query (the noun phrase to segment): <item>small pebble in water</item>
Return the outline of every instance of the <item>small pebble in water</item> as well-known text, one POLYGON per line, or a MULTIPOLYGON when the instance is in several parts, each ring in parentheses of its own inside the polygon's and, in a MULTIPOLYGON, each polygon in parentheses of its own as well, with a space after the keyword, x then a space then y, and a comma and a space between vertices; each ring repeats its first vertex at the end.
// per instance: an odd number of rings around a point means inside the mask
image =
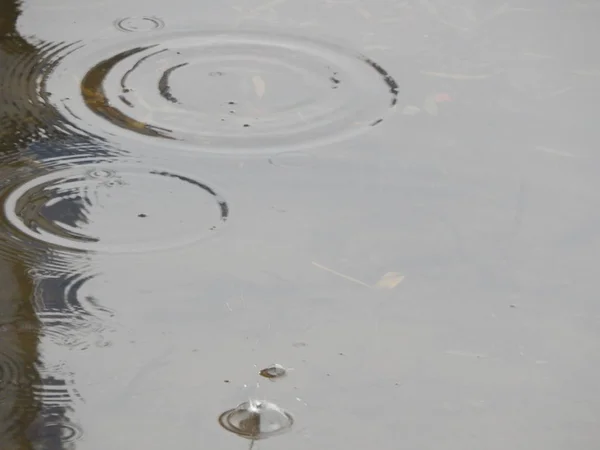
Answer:
POLYGON ((261 370, 259 373, 262 376, 269 379, 280 378, 287 375, 287 371, 282 365, 278 364, 273 364, 261 370))

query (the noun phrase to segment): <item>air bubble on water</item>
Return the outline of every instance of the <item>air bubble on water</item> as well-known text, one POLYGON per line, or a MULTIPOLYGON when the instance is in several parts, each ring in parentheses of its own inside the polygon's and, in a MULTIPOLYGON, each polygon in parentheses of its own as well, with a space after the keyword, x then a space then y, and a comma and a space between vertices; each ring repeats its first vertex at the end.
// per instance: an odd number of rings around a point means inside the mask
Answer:
POLYGON ((253 440, 264 439, 284 432, 290 428, 294 422, 293 416, 288 412, 271 402, 256 399, 252 399, 238 405, 237 407, 223 413, 219 418, 219 422, 223 428, 238 435, 238 436, 253 440))

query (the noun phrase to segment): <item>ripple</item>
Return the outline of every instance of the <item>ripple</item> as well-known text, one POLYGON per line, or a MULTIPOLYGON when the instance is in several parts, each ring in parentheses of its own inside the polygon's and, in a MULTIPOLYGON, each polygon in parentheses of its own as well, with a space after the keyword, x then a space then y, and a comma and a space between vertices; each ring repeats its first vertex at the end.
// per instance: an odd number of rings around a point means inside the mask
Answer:
POLYGON ((33 440, 38 443, 43 448, 50 448, 44 445, 46 443, 50 444, 60 442, 64 448, 73 448, 70 446, 83 437, 83 429, 78 425, 72 422, 69 418, 65 417, 61 414, 50 414, 43 418, 39 426, 34 428, 33 435, 33 440))
POLYGON ((92 346, 103 347, 110 345, 107 335, 112 330, 111 325, 114 312, 107 308, 102 306, 95 297, 83 289, 86 283, 94 276, 78 274, 65 278, 56 277, 44 279, 40 282, 35 294, 36 302, 36 312, 42 326, 41 331, 42 336, 46 337, 56 344, 78 349, 86 349, 92 346))
POLYGON ((0 325, 0 336, 2 340, 0 348, 0 386, 3 386, 0 390, 0 400, 2 397, 2 393, 7 386, 18 386, 32 382, 31 370, 34 366, 25 362, 26 358, 20 346, 19 336, 24 332, 17 325, 11 324, 0 325))
POLYGON ((35 396, 43 405, 46 409, 57 408, 72 409, 75 401, 83 401, 81 395, 76 388, 72 378, 67 379, 57 378, 53 376, 49 376, 44 378, 42 382, 34 387, 35 396))
POLYGON ((31 239, 60 249, 72 251, 116 252, 137 252, 163 249, 191 244, 214 233, 217 228, 225 222, 229 214, 228 205, 212 187, 189 176, 157 168, 134 165, 107 164, 84 164, 40 174, 27 180, 18 179, 18 183, 10 183, 0 195, 3 205, 4 220, 14 229, 15 240, 31 239))
POLYGON ((25 161, 21 157, 10 155, 0 157, 0 258, 7 261, 12 261, 17 264, 26 264, 29 268, 37 267, 41 260, 53 265, 54 270, 70 270, 65 259, 57 258, 53 251, 39 241, 16 232, 6 219, 2 207, 11 191, 24 180, 32 179, 45 173, 45 169, 39 164, 33 160, 25 161))
POLYGON ((0 137, 5 144, 13 142, 30 143, 50 135, 56 138, 77 135, 91 137, 88 133, 76 127, 55 109, 50 99, 51 95, 47 89, 46 83, 50 74, 60 65, 64 58, 79 49, 80 43, 30 43, 16 37, 12 37, 3 42, 7 69, 0 71, 0 102, 3 106, 0 115, 0 137))
POLYGON ((223 153, 254 153, 277 152, 332 142, 360 133, 381 122, 397 102, 398 84, 384 68, 366 56, 333 44, 303 38, 263 32, 181 32, 155 35, 108 44, 90 44, 84 49, 70 55, 60 70, 55 71, 48 85, 51 90, 70 100, 58 103, 57 107, 81 128, 101 133, 106 138, 136 138, 148 144, 199 151, 223 153))
POLYGON ((290 429, 294 422, 293 416, 289 413, 271 402, 254 400, 242 403, 235 408, 226 411, 220 415, 219 420, 220 425, 227 430, 247 439, 256 440, 265 439, 282 433, 290 429))
POLYGON ((306 153, 297 151, 278 153, 269 158, 269 163, 274 166, 285 168, 311 168, 316 166, 316 159, 314 155, 310 153, 306 153))
POLYGON ((115 27, 120 31, 129 32, 138 32, 159 30, 164 28, 164 23, 161 19, 154 17, 142 16, 144 17, 128 17, 116 20, 114 23, 115 27))
POLYGON ((15 323, 4 323, 0 325, 0 435, 4 444, 9 445, 10 437, 18 434, 20 425, 31 421, 35 416, 37 406, 32 393, 32 387, 37 381, 37 373, 35 365, 36 352, 28 352, 27 349, 35 345, 37 337, 34 324, 17 322, 15 323))

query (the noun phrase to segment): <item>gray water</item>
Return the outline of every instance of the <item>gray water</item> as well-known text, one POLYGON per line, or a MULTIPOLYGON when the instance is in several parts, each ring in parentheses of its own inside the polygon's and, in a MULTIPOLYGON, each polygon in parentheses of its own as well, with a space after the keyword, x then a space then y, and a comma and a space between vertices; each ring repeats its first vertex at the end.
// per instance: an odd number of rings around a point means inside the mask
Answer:
POLYGON ((600 7, 596 2, 439 0, 151 2, 102 0, 1 1, 0 13, 0 450, 249 448, 506 449, 596 449, 600 440, 600 352, 597 256, 600 252, 597 107, 600 99, 600 7), (238 405, 263 405, 268 417, 251 410, 235 417, 238 431, 222 421, 238 405), (264 377, 264 370, 277 363, 286 376, 264 377))

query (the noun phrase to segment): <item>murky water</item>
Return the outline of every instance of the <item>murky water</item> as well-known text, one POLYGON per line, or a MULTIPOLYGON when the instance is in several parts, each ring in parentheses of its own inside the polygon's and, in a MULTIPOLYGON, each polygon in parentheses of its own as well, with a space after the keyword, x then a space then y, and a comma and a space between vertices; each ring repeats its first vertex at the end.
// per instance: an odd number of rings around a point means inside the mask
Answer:
POLYGON ((596 258, 600 251, 597 106, 600 99, 599 7, 595 2, 395 0, 352 1, 228 0, 223 2, 28 1, 0 1, 0 450, 128 448, 317 448, 596 449, 598 441, 600 346, 596 258))

